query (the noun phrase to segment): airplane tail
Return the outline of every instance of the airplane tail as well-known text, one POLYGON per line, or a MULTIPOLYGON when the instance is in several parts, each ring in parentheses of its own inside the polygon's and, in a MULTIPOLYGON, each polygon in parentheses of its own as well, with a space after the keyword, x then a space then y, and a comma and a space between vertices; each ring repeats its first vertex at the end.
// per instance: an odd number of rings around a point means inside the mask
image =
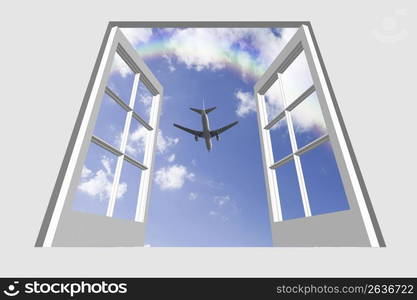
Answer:
POLYGON ((195 112, 199 113, 200 115, 204 112, 203 111, 207 114, 216 109, 216 107, 212 107, 212 108, 201 110, 202 109, 190 108, 190 109, 195 112))

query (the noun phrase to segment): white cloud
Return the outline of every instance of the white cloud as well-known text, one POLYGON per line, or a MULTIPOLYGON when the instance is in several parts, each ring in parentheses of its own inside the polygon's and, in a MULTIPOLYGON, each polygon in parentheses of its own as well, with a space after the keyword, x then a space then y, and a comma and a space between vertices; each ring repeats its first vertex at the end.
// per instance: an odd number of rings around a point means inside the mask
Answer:
MULTIPOLYGON (((170 72, 175 70, 175 63, 184 63, 188 68, 192 68, 199 71, 204 69, 213 70, 217 70, 225 68, 229 64, 239 64, 242 68, 241 76, 245 79, 247 71, 255 66, 261 67, 262 70, 255 70, 255 72, 261 72, 268 67, 291 37, 296 32, 296 28, 273 29, 267 28, 166 28, 161 30, 168 35, 166 45, 166 54, 162 55, 166 59, 170 72), (274 33, 280 31, 280 36, 274 33), (253 53, 257 53, 255 58, 253 53)), ((148 42, 152 36, 152 29, 148 28, 124 28, 122 30, 130 42, 134 45, 148 42)))
MULTIPOLYGON (((241 75, 244 80, 247 76, 246 72, 253 71, 259 75, 270 65, 297 30, 296 28, 273 29, 267 28, 167 28, 162 30, 169 36, 165 45, 167 52, 161 56, 167 61, 169 70, 174 71, 176 62, 185 64, 187 68, 194 69, 199 71, 205 69, 214 71, 222 69, 231 64, 240 65, 241 75), (279 30, 280 36, 276 34, 279 30)), ((292 100, 292 96, 311 81, 304 59, 297 59, 289 69, 293 68, 292 75, 287 75, 291 72, 284 72, 283 77, 286 83, 286 97, 292 100)), ((283 104, 278 84, 274 84, 270 89, 265 97, 268 115, 270 120, 283 110, 283 104)), ((305 117, 295 120, 295 126, 299 125, 300 130, 307 130, 312 127, 320 129, 324 128, 317 109, 309 105, 305 111, 305 117), (311 119, 311 114, 316 121, 306 125, 302 120, 311 119)), ((239 90, 234 94, 239 102, 236 113, 242 117, 256 111, 256 106, 252 95, 239 90)), ((133 44, 149 42, 153 30, 144 28, 123 29, 125 34, 133 44)), ((123 61, 116 56, 114 68, 124 77, 132 72, 123 61)), ((169 140, 158 137, 158 149, 162 154, 165 150, 165 144, 175 143, 176 139, 169 140)), ((149 112, 150 97, 144 97, 143 101, 149 112)))
POLYGON ((230 196, 228 195, 224 196, 215 196, 214 198, 214 202, 218 207, 222 207, 229 203, 231 200, 230 196))
MULTIPOLYGON (((146 43, 151 38, 152 34, 152 28, 123 28, 122 31, 127 38, 134 46, 140 43, 146 43)), ((133 75, 133 71, 130 68, 120 56, 117 53, 114 57, 111 69, 111 73, 117 72, 124 78, 129 75, 133 75)), ((113 86, 113 91, 117 88, 113 86)))
POLYGON ((270 120, 271 120, 278 115, 282 111, 284 107, 280 85, 279 84, 277 80, 268 90, 265 94, 265 99, 266 109, 269 121, 270 120))
POLYGON ((159 130, 158 136, 157 139, 157 148, 160 153, 165 153, 168 149, 169 148, 179 143, 179 138, 174 138, 166 136, 165 137, 162 133, 162 130, 159 130))
POLYGON ((220 190, 224 188, 224 184, 223 182, 219 182, 212 180, 207 180, 205 183, 209 188, 214 189, 220 190))
MULTIPOLYGON (((315 92, 292 110, 291 115, 296 132, 305 131, 316 130, 323 134, 326 132, 326 129, 321 110, 317 97, 315 92)), ((270 120, 271 120, 284 110, 284 106, 281 91, 279 84, 276 81, 265 94, 265 100, 268 118, 270 120)), ((279 129, 282 124, 286 124, 286 120, 284 120, 277 123, 271 130, 279 129)), ((298 72, 298 76, 292 75, 295 83, 297 77, 301 79, 307 75, 298 72)), ((292 84, 291 88, 300 90, 300 86, 296 87, 292 84)), ((310 85, 304 83, 300 85, 308 86, 310 85)), ((302 91, 297 94, 301 95, 302 91)), ((299 85, 302 81, 298 81, 299 85)))
POLYGON ((220 196, 214 196, 213 199, 214 207, 213 209, 209 211, 209 215, 213 217, 217 218, 224 222, 226 222, 230 220, 230 218, 238 213, 238 209, 236 201, 235 201, 228 195, 224 195, 220 196))
POLYGON ((234 95, 239 102, 238 105, 236 112, 239 117, 244 117, 252 112, 256 112, 256 104, 254 99, 252 93, 248 92, 244 92, 240 90, 237 90, 234 95))
MULTIPOLYGON (((102 156, 101 161, 100 161, 103 168, 94 173, 91 170, 84 166, 82 171, 81 178, 81 182, 78 187, 78 189, 92 197, 98 197, 100 201, 103 201, 110 198, 112 189, 113 179, 112 167, 113 161, 105 156, 102 156)), ((119 198, 123 197, 127 190, 127 184, 121 181, 118 188, 116 197, 119 198)))
POLYGON ((171 155, 167 157, 167 161, 169 162, 173 162, 175 160, 176 156, 175 154, 171 154, 171 155))
POLYGON ((145 116, 145 119, 149 118, 152 107, 152 104, 153 96, 146 86, 141 82, 140 81, 139 86, 137 93, 138 94, 137 98, 140 100, 134 105, 138 105, 142 106, 140 108, 142 116, 145 116))
POLYGON ((157 183, 161 190, 173 190, 182 188, 186 180, 193 181, 195 177, 194 173, 188 172, 186 167, 182 165, 175 164, 175 165, 168 167, 163 167, 157 171, 156 170, 155 177, 155 182, 157 183))
POLYGON ((292 116, 294 124, 295 130, 299 132, 302 132, 314 130, 318 131, 323 135, 326 131, 326 127, 316 93, 314 93, 302 102, 299 107, 296 107, 292 112, 292 116))
POLYGON ((176 68, 173 61, 172 56, 170 56, 166 54, 165 54, 161 56, 165 59, 166 59, 168 66, 169 71, 172 72, 176 70, 176 68))
POLYGON ((93 172, 84 165, 82 169, 81 178, 85 178, 89 177, 92 173, 93 172))
POLYGON ((210 29, 204 28, 187 28, 185 29, 181 29, 175 30, 168 43, 168 47, 173 50, 178 60, 183 63, 189 68, 194 68, 199 71, 205 68, 213 70, 221 69, 225 67, 225 61, 223 61, 223 48, 228 47, 224 43, 220 44, 221 40, 217 33, 217 29, 211 28, 210 29))
MULTIPOLYGON (((117 72, 124 78, 128 76, 129 75, 133 75, 133 71, 130 68, 121 57, 117 54, 116 54, 113 59, 113 60, 111 68, 111 73, 117 72)), ((111 86, 111 88, 115 91, 117 87, 111 86)))
POLYGON ((151 247, 151 244, 145 244, 144 247, 151 247))
POLYGON ((194 200, 198 198, 198 194, 193 192, 189 193, 188 199, 190 200, 194 200))
MULTIPOLYGON (((147 129, 140 124, 138 124, 137 128, 129 134, 127 143, 126 148, 127 153, 134 156, 141 153, 144 153, 146 145, 149 132, 147 129)), ((161 129, 160 131, 159 129, 157 139, 157 151, 162 154, 168 151, 168 149, 177 144, 178 144, 179 140, 178 138, 173 138, 168 136, 164 136, 161 129)), ((173 158, 175 160, 175 154, 173 158)))
POLYGON ((187 174, 186 178, 191 181, 194 181, 195 179, 195 174, 194 173, 191 173, 187 174))
POLYGON ((128 186, 127 185, 125 182, 119 182, 119 184, 117 190, 116 199, 119 199, 123 197, 127 191, 128 186))
POLYGON ((191 163, 194 167, 198 164, 197 163, 196 159, 192 159, 191 162, 191 163))
POLYGON ((110 181, 107 175, 104 170, 100 170, 95 173, 94 177, 90 179, 87 181, 81 183, 78 187, 80 190, 86 193, 90 196, 94 197, 98 196, 100 201, 102 201, 107 198, 108 199, 109 198, 111 194, 111 190, 112 186, 110 181))
MULTIPOLYGON (((281 37, 276 36, 271 29, 267 28, 188 28, 184 29, 174 29, 170 30, 171 36, 167 45, 171 53, 176 57, 177 61, 185 64, 188 68, 192 68, 199 71, 204 69, 217 70, 225 68, 228 63, 236 63, 240 65, 242 70, 247 70, 252 67, 253 59, 250 54, 251 50, 258 52, 256 63, 265 69, 275 58, 297 29, 281 29, 281 37), (235 51, 238 44, 239 50, 235 51)), ((242 77, 245 78, 246 74, 242 71, 242 77)))
POLYGON ((135 156, 141 153, 144 153, 148 136, 149 132, 147 129, 138 123, 136 128, 133 132, 129 133, 129 134, 126 146, 126 152, 131 155, 135 156))
POLYGON ((121 30, 126 37, 130 42, 134 46, 140 43, 146 43, 151 38, 152 34, 152 29, 150 28, 122 28, 121 30))

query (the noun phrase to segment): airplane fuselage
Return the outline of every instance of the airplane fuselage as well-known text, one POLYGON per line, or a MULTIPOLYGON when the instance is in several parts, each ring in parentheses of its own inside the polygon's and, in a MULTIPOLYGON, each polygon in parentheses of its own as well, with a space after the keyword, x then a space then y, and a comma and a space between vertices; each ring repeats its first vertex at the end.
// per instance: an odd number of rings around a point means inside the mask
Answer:
POLYGON ((209 121, 207 113, 204 112, 201 114, 202 120, 203 136, 205 140, 207 150, 210 151, 212 147, 212 145, 210 131, 209 121))
POLYGON ((214 130, 210 130, 208 114, 216 108, 216 107, 205 109, 203 104, 203 109, 199 109, 190 107, 191 110, 201 115, 202 126, 202 130, 194 130, 174 123, 173 125, 178 128, 194 136, 196 143, 200 137, 205 140, 205 144, 208 151, 212 150, 212 144, 211 140, 214 136, 219 142, 220 138, 219 135, 230 128, 236 125, 239 121, 236 121, 220 128, 214 130))

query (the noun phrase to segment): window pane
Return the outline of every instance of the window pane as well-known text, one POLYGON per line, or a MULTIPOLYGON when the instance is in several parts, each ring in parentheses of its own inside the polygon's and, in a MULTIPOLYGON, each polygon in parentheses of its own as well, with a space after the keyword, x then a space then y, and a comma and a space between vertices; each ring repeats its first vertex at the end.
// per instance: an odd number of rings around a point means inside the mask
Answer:
POLYGON ((293 160, 292 160, 277 168, 276 172, 279 194, 283 218, 285 220, 296 218, 305 217, 302 201, 296 170, 295 165, 293 160))
POLYGON ((113 216, 119 218, 131 220, 134 220, 136 211, 137 201, 141 175, 141 170, 127 161, 124 161, 123 164, 121 175, 118 187, 116 201, 113 216))
POLYGON ((264 95, 265 102, 268 119, 270 121, 274 118, 278 116, 278 114, 282 112, 284 108, 284 103, 282 97, 280 85, 278 80, 276 80, 264 95))
POLYGON ((117 102, 112 99, 109 95, 105 94, 101 105, 99 114, 96 122, 95 127, 93 134, 98 137, 104 140, 118 149, 120 149, 121 139, 123 132, 126 117, 127 113, 117 102))
POLYGON ((138 86, 138 90, 137 90, 134 109, 137 114, 143 119, 147 122, 149 122, 150 113, 151 109, 153 96, 152 94, 144 84, 141 80, 138 86))
POLYGON ((275 163, 288 155, 292 152, 291 144, 288 130, 287 121, 285 117, 278 122, 270 129, 270 134, 273 153, 274 161, 275 163))
POLYGON ((107 84, 107 86, 123 100, 127 104, 129 104, 135 75, 131 69, 121 57, 116 53, 113 61, 109 78, 107 84))
POLYGON ((282 77, 283 83, 283 88, 285 92, 285 96, 287 101, 287 106, 291 103, 313 84, 313 82, 309 68, 307 62, 304 51, 302 51, 292 63, 284 72, 282 77))
POLYGON ((114 154, 95 144, 91 143, 89 147, 88 153, 82 169, 81 177, 77 189, 72 205, 74 210, 93 214, 106 215, 107 208, 111 193, 115 168, 117 162, 117 158, 114 154))
POLYGON ((126 153, 133 158, 142 163, 144 158, 144 154, 149 131, 139 122, 134 118, 132 118, 131 126, 130 127, 129 134, 126 147, 126 153))
POLYGON ((306 186, 310 204, 312 215, 316 215, 349 209, 349 205, 334 156, 332 151, 330 142, 327 142, 305 153, 301 157, 301 159, 306 186))
POLYGON ((291 112, 298 148, 300 148, 322 136, 327 132, 325 124, 318 99, 316 93, 314 92, 307 98, 302 102, 291 112))

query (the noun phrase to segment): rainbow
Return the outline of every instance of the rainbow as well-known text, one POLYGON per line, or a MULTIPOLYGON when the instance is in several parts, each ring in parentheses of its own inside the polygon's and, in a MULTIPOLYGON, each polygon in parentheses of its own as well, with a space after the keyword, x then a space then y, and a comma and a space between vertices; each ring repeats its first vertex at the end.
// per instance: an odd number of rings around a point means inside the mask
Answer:
MULTIPOLYGON (((267 67, 263 64, 261 64, 255 55, 241 50, 241 49, 233 49, 228 48, 220 51, 220 57, 217 57, 217 61, 221 62, 226 68, 244 76, 246 79, 250 79, 255 81, 266 71, 267 67)), ((162 57, 166 55, 171 56, 175 56, 175 48, 168 46, 170 40, 163 37, 159 39, 154 38, 146 43, 143 43, 137 46, 136 49, 143 59, 148 59, 162 57)))

